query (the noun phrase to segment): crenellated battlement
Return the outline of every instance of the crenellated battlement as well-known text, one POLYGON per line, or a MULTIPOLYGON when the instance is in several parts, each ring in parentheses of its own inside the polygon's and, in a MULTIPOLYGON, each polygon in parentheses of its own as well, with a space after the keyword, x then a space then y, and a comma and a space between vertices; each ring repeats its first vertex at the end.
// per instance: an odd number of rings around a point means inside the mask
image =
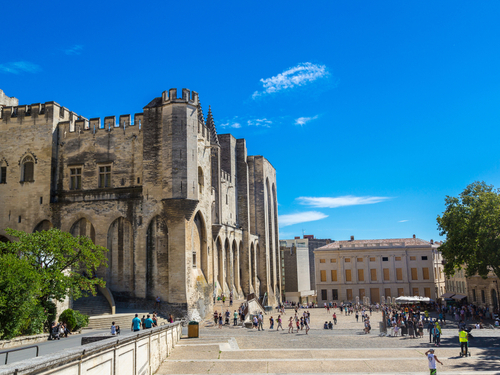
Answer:
POLYGON ((73 122, 80 118, 75 112, 71 111, 55 102, 51 101, 52 102, 40 103, 36 103, 29 105, 8 106, 6 107, 0 108, 0 118, 3 123, 21 123, 43 117, 47 119, 57 119, 60 121, 69 121, 73 122))
POLYGON ((122 129, 125 131, 129 126, 140 131, 142 130, 143 120, 143 113, 135 113, 132 122, 132 115, 128 114, 119 116, 116 122, 116 116, 106 116, 102 122, 100 118, 95 118, 87 119, 81 116, 74 121, 68 120, 59 122, 59 127, 65 128, 64 131, 71 133, 81 133, 88 132, 94 134, 98 132, 111 132, 116 129, 122 129))
POLYGON ((191 91, 185 88, 182 89, 182 94, 181 99, 177 97, 177 88, 173 88, 169 90, 162 93, 162 104, 177 103, 186 103, 194 105, 199 105, 199 99, 197 91, 191 91))

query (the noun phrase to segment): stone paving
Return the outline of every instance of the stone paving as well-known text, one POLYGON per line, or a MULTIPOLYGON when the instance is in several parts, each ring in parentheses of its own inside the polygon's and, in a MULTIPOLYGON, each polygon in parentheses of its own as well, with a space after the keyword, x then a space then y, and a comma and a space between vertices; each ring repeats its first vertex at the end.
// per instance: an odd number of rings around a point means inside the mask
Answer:
MULTIPOLYGON (((339 373, 362 374, 378 373, 391 374, 429 374, 425 351, 433 346, 429 343, 428 334, 424 331, 424 338, 412 339, 405 337, 380 337, 377 328, 382 314, 374 312, 371 318, 372 332, 367 335, 362 332, 363 326, 360 318, 358 323, 354 316, 345 316, 336 309, 338 323, 333 330, 323 330, 323 322, 332 320, 326 309, 311 309, 311 329, 308 335, 301 331, 290 334, 285 331, 268 330, 270 313, 265 316, 265 331, 235 327, 224 327, 220 329, 203 323, 200 329, 200 338, 192 339, 183 338, 174 349, 171 355, 161 366, 156 374, 182 374, 275 373, 339 373)), ((436 348, 436 355, 445 365, 438 367, 438 374, 500 374, 500 330, 489 330, 473 331, 474 338, 471 342, 471 358, 459 358, 458 332, 455 324, 449 324, 443 331, 442 347, 436 348)), ((294 314, 293 310, 287 310, 283 321, 287 321, 294 314)))

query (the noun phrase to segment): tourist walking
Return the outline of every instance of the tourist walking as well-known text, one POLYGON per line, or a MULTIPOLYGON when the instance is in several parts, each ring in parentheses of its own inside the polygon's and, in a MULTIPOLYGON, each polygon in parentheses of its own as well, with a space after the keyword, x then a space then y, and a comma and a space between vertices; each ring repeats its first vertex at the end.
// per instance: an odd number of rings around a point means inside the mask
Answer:
POLYGON ((131 330, 135 332, 138 331, 140 331, 141 327, 141 319, 138 318, 138 314, 135 314, 135 316, 132 322, 131 330))
POLYGON ((281 315, 278 315, 277 322, 277 331, 278 331, 280 327, 283 331, 284 330, 282 326, 282 324, 281 315))
POLYGON ((429 349, 425 354, 427 357, 429 365, 430 375, 435 375, 437 374, 436 363, 437 362, 443 365, 443 364, 437 357, 434 353, 434 349, 429 349))

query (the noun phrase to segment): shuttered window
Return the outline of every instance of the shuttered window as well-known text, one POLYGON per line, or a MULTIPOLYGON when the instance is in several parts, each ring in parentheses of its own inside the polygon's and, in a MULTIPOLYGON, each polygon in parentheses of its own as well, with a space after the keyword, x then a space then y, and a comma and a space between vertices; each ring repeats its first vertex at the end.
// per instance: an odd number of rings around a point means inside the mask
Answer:
POLYGON ((431 289, 427 287, 425 288, 424 289, 424 296, 430 298, 431 298, 431 289))
POLYGON ((412 280, 418 280, 418 275, 417 268, 411 268, 411 276, 412 280))
POLYGON ((385 291, 384 291, 386 299, 388 297, 391 297, 391 289, 389 288, 385 288, 385 291))
POLYGON ((365 289, 359 289, 359 298, 361 299, 365 297, 365 289))
POLYGON ((385 268, 383 269, 384 277, 384 281, 389 281, 390 279, 390 272, 389 268, 385 268))
POLYGON ((398 277, 396 277, 398 281, 402 281, 403 280, 402 269, 403 268, 396 268, 396 276, 398 277))
POLYGON ((371 277, 371 281, 377 281, 377 274, 376 269, 371 269, 370 271, 371 277))
POLYGON ((320 259, 320 263, 326 263, 326 259, 320 259))
POLYGON ((413 296, 419 296, 419 288, 413 288, 413 296))
POLYGON ((345 276, 345 278, 347 282, 351 282, 352 281, 351 274, 351 270, 346 270, 345 273, 346 278, 345 276))
POLYGON ((353 297, 352 299, 352 289, 346 289, 347 300, 350 301, 352 301, 353 297))
POLYGON ((423 279, 425 280, 429 280, 429 268, 425 267, 421 270, 423 270, 423 279))
POLYGON ((402 288, 398 288, 398 297, 401 296, 405 295, 404 294, 404 289, 402 288))
POLYGON ((363 269, 359 269, 358 272, 358 281, 364 281, 364 271, 363 269))
POLYGON ((337 280, 337 270, 331 270, 331 278, 332 282, 336 282, 337 280))
POLYGON ((326 282, 326 270, 322 270, 320 271, 321 277, 321 282, 326 282))

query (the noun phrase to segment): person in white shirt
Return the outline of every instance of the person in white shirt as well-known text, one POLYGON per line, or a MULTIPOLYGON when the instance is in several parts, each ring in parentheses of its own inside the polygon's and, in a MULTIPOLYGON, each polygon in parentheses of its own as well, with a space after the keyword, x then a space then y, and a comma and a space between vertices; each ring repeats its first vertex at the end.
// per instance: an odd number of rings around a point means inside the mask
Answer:
POLYGON ((437 362, 443 365, 443 364, 437 357, 434 353, 434 349, 430 349, 424 354, 427 355, 427 356, 429 364, 430 375, 435 375, 437 374, 436 363, 437 362))

